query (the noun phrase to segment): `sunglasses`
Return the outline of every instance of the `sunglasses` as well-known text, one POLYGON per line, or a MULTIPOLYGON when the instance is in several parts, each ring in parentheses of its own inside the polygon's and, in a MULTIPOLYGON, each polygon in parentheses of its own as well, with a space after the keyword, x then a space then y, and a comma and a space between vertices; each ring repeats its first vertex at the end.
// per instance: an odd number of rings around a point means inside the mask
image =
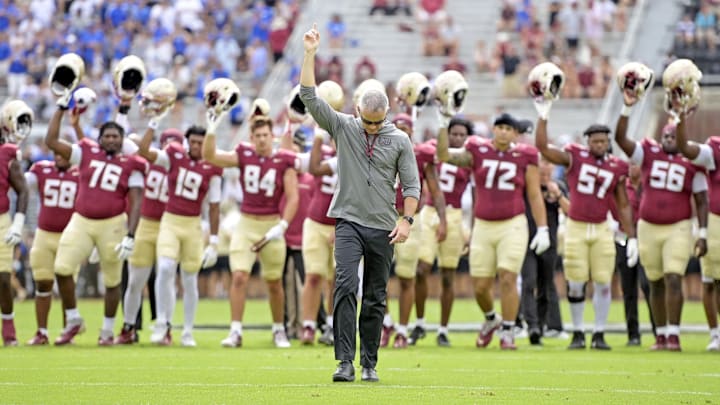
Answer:
POLYGON ((378 121, 371 121, 361 116, 360 117, 362 121, 365 125, 380 125, 384 123, 385 119, 385 118, 382 119, 378 121))

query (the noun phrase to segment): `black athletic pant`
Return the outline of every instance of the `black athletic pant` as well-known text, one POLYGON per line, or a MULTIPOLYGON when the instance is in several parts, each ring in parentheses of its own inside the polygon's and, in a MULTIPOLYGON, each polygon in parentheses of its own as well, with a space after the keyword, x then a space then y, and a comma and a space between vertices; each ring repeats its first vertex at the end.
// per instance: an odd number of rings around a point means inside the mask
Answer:
POLYGON ((523 316, 529 328, 539 328, 541 332, 546 324, 548 329, 563 330, 562 322, 560 313, 558 297, 554 282, 554 273, 558 258, 556 248, 552 247, 539 256, 528 248, 521 270, 522 281, 521 296, 521 307, 523 316))
POLYGON ((338 360, 354 361, 356 346, 357 296, 359 280, 357 267, 364 256, 364 269, 362 291, 363 296, 359 320, 360 346, 360 363, 363 367, 375 368, 386 302, 386 290, 393 254, 393 246, 389 244, 388 230, 370 228, 342 219, 337 219, 335 235, 336 282, 334 296, 334 323, 335 357, 338 360))
POLYGON ((638 310, 638 282, 645 297, 648 307, 648 311, 652 327, 653 335, 655 335, 655 325, 649 301, 650 294, 648 281, 643 268, 640 262, 630 269, 627 265, 626 246, 616 242, 616 269, 620 272, 627 329, 628 338, 640 337, 638 310))

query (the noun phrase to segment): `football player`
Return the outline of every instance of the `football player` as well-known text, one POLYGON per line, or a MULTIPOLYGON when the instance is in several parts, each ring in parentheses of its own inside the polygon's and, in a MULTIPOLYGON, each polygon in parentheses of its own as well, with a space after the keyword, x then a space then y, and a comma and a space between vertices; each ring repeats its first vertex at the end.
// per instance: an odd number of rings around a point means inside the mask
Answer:
POLYGON ((73 145, 59 138, 60 123, 69 104, 71 95, 69 91, 58 100, 58 109, 51 119, 45 141, 53 152, 79 168, 78 192, 76 210, 60 238, 54 267, 60 293, 66 313, 67 323, 61 335, 55 340, 55 345, 64 345, 72 342, 73 337, 84 331, 85 325, 77 307, 74 278, 82 261, 90 255, 93 247, 97 247, 106 288, 105 301, 105 317, 98 341, 98 345, 113 345, 114 320, 120 297, 120 287, 122 262, 130 256, 134 247, 134 234, 138 223, 146 165, 139 158, 121 154, 125 130, 115 122, 107 122, 100 126, 98 143, 86 138, 73 145), (127 220, 125 213, 127 203, 131 206, 127 220))
POLYGON ((262 268, 263 275, 268 285, 273 323, 272 329, 274 342, 277 347, 285 348, 290 346, 283 324, 284 302, 282 276, 286 250, 284 235, 297 210, 298 198, 297 173, 295 167, 295 154, 286 150, 272 151, 272 120, 263 116, 253 117, 250 124, 250 143, 240 143, 234 151, 216 150, 215 132, 223 114, 215 115, 208 113, 207 133, 203 142, 203 158, 212 164, 222 167, 239 167, 241 171, 243 198, 241 206, 241 218, 231 240, 230 264, 233 272, 230 293, 231 315, 231 328, 228 337, 220 343, 226 347, 240 347, 242 343, 242 324, 248 280, 252 266, 258 255, 262 268), (280 212, 279 203, 284 193, 286 200, 284 211, 280 212))
MULTIPOLYGON (((720 302, 720 169, 720 137, 715 136, 709 137, 705 144, 699 144, 688 140, 686 130, 687 114, 679 114, 680 120, 677 125, 676 135, 677 146, 680 152, 694 163, 707 169, 709 180, 709 215, 706 227, 700 226, 698 237, 706 240, 707 254, 701 258, 702 273, 704 278, 713 280, 714 288, 715 309, 720 302)), ((716 351, 716 347, 720 347, 720 334, 717 328, 717 323, 713 329, 712 321, 708 323, 711 328, 711 340, 707 350, 716 351)), ((710 312, 714 312, 713 308, 709 308, 710 312)), ((716 317, 713 313, 711 320, 716 317)), ((704 289, 709 292, 710 288, 704 289)))
POLYGON ((181 344, 187 347, 195 347, 196 343, 192 335, 198 300, 197 280, 199 269, 213 266, 217 259, 217 251, 219 220, 219 203, 221 199, 221 183, 222 169, 202 159, 202 145, 206 132, 204 127, 192 126, 185 131, 186 148, 179 142, 169 142, 162 150, 155 149, 150 146, 161 116, 150 119, 148 127, 140 143, 138 153, 150 163, 164 167, 167 171, 167 187, 168 199, 159 226, 157 241, 157 268, 156 285, 157 319, 150 339, 153 344, 168 345, 172 342, 170 330, 175 304, 175 282, 176 270, 179 263, 183 289, 184 321, 181 344), (201 222, 201 208, 206 195, 209 203, 209 213, 210 231, 209 244, 203 252, 203 244, 199 243, 198 236, 202 235, 201 222))
POLYGON ((53 161, 40 161, 32 165, 29 171, 24 174, 29 190, 37 192, 40 204, 37 227, 30 252, 30 263, 36 285, 36 297, 35 304, 38 329, 34 337, 29 341, 28 346, 45 345, 49 344, 47 325, 52 299, 52 290, 55 278, 54 265, 59 240, 74 211, 77 191, 79 174, 77 168, 70 165, 69 161, 56 154, 53 161))
MULTIPOLYGON (((410 344, 415 344, 417 340, 425 336, 424 319, 427 294, 427 278, 437 257, 442 279, 442 287, 440 299, 441 309, 440 325, 437 336, 437 345, 442 346, 450 346, 447 328, 454 298, 454 275, 459 263, 464 244, 461 199, 471 177, 470 169, 440 162, 437 166, 439 189, 443 193, 446 205, 447 231, 445 240, 438 241, 437 230, 442 224, 433 203, 427 204, 419 215, 423 230, 420 248, 415 288, 416 324, 410 335, 410 344)), ((470 121, 459 118, 452 118, 447 129, 450 148, 462 148, 468 137, 473 135, 473 127, 470 121)), ((437 143, 433 140, 429 142, 433 147, 437 143)))
POLYGON ((19 160, 19 147, 13 142, 19 142, 30 132, 32 121, 32 110, 23 102, 16 99, 5 104, 0 112, 0 213, 0 234, 4 235, 4 243, 0 243, 0 316, 2 320, 2 338, 5 346, 17 346, 17 341, 14 323, 13 298, 11 283, 13 258, 16 245, 21 242, 23 228, 28 201, 28 191, 26 181, 19 160), (10 202, 7 195, 11 187, 17 194, 16 210, 12 222, 9 214, 10 202))
MULTIPOLYGON (((421 223, 418 219, 417 223, 411 224, 411 233, 405 243, 395 245, 395 271, 400 283, 399 312, 399 324, 395 329, 396 335, 393 344, 393 348, 406 348, 409 343, 415 343, 408 339, 407 326, 414 301, 415 289, 415 277, 417 269, 423 232, 421 223)), ((445 198, 439 187, 434 159, 434 147, 430 144, 415 145, 414 150, 420 177, 420 183, 426 185, 433 202, 439 220, 434 236, 437 241, 444 241, 447 234, 447 225, 445 209, 445 198)), ((392 119, 395 125, 412 139, 413 129, 413 120, 408 114, 398 114, 392 119)), ((396 207, 402 221, 404 215, 403 208, 402 186, 398 183, 396 199, 396 207)), ((384 325, 382 333, 380 347, 386 347, 393 329, 384 325)), ((422 210, 422 202, 418 209, 422 210)))
POLYGON ((584 131, 588 146, 569 144, 563 150, 548 144, 547 125, 552 100, 534 102, 539 115, 536 127, 536 145, 544 157, 552 163, 565 166, 570 198, 570 206, 566 228, 564 263, 565 276, 568 283, 568 294, 574 331, 570 349, 582 349, 586 347, 583 326, 583 316, 585 297, 585 285, 590 278, 594 285, 593 301, 595 312, 595 324, 592 339, 592 349, 610 350, 604 339, 604 331, 611 301, 610 284, 614 267, 615 249, 613 235, 606 221, 612 197, 616 200, 621 223, 628 236, 627 245, 628 266, 632 267, 638 262, 637 241, 632 220, 632 214, 624 185, 628 168, 626 163, 608 153, 610 129, 604 125, 593 124, 584 131))
MULTIPOLYGON (((692 232, 692 208, 690 200, 694 199, 698 224, 701 229, 707 228, 708 213, 707 192, 707 180, 703 168, 694 164, 678 152, 674 124, 663 127, 660 144, 647 138, 637 143, 627 138, 628 117, 637 98, 624 93, 625 103, 617 123, 616 142, 633 163, 641 167, 642 177, 642 190, 637 228, 640 258, 650 284, 650 297, 653 316, 656 323, 656 341, 651 350, 661 350, 680 351, 679 328, 683 304, 682 281, 689 257, 692 232)), ((706 236, 696 239, 694 250, 697 256, 702 257, 707 251, 706 236)))
POLYGON ((476 191, 475 215, 470 250, 470 270, 474 285, 475 298, 486 318, 476 341, 477 347, 487 347, 495 331, 502 326, 500 345, 502 350, 515 350, 513 328, 518 311, 519 303, 517 287, 517 276, 521 268, 529 238, 523 194, 526 193, 538 229, 529 246, 538 254, 542 254, 550 245, 545 208, 540 188, 538 169, 538 151, 530 145, 514 143, 518 135, 517 121, 508 114, 502 114, 495 119, 493 126, 493 140, 486 140, 476 137, 470 137, 462 149, 449 150, 447 124, 441 125, 437 145, 437 156, 440 161, 472 169, 476 191), (496 274, 499 275, 501 292, 502 318, 494 312, 492 292, 496 274))

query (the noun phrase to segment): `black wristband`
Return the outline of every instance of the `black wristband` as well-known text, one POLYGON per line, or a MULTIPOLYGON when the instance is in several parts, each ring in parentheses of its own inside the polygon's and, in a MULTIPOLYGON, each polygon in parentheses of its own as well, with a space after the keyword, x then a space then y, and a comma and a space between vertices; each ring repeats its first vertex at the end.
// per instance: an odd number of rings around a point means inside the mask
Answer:
POLYGON ((414 218, 411 216, 403 216, 402 218, 406 220, 410 225, 413 225, 414 221, 414 218))
POLYGON ((120 105, 118 111, 120 114, 127 115, 130 109, 130 106, 128 105, 120 105))

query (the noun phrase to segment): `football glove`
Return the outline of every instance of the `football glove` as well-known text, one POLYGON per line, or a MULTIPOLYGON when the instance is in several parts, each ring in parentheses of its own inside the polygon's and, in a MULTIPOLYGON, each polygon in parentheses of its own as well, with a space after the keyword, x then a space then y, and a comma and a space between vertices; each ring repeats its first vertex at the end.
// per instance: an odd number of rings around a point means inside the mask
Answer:
POLYGON ((67 90, 57 99, 56 104, 59 108, 63 110, 67 110, 72 99, 72 95, 73 95, 72 91, 67 90))
POLYGON ((123 261, 128 259, 131 255, 134 248, 134 236, 126 235, 122 240, 120 244, 115 247, 115 251, 119 260, 123 261))
POLYGON ((203 254, 201 268, 209 268, 215 265, 218 257, 217 248, 218 239, 217 235, 211 235, 209 241, 209 245, 205 249, 203 254))
POLYGON ((206 134, 212 135, 216 135, 216 131, 226 113, 227 112, 223 112, 217 113, 212 109, 208 109, 206 113, 206 134))
POLYGON ((281 220, 275 225, 265 234, 264 238, 268 241, 278 239, 284 236, 285 232, 288 227, 288 222, 284 220, 281 220))
POLYGON ((534 105, 539 117, 544 120, 548 120, 549 113, 552 106, 552 101, 545 99, 539 100, 535 99, 537 100, 533 100, 534 105))
POLYGON ((542 255, 550 246, 550 240, 548 228, 547 226, 538 227, 535 235, 529 245, 530 249, 534 251, 537 256, 542 255))
POLYGON ((22 240, 22 231, 25 220, 25 214, 21 213, 16 213, 13 219, 13 221, 5 236, 5 243, 10 246, 18 245, 22 240))
POLYGON ((98 247, 94 247, 89 257, 88 258, 88 263, 91 264, 96 264, 100 262, 100 258, 98 249, 96 248, 98 247))
POLYGON ((639 257, 638 242, 637 238, 628 238, 626 246, 626 251, 627 265, 631 268, 635 266, 638 262, 639 257))

